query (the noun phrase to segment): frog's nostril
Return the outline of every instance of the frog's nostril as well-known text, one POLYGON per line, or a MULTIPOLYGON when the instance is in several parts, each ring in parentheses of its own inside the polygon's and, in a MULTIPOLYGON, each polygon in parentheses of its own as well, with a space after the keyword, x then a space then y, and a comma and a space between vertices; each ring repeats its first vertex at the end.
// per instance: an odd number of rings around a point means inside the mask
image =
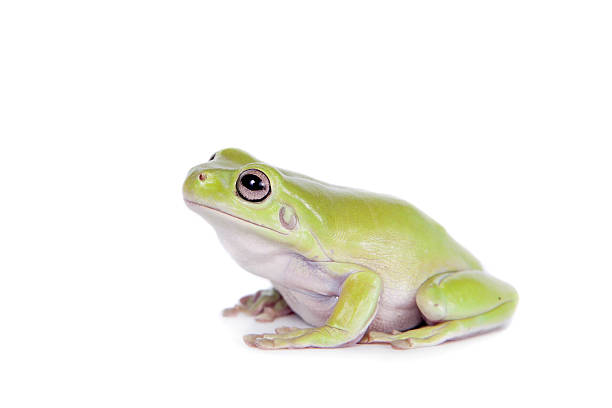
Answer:
POLYGON ((198 177, 200 181, 205 181, 207 177, 205 173, 200 173, 198 177))

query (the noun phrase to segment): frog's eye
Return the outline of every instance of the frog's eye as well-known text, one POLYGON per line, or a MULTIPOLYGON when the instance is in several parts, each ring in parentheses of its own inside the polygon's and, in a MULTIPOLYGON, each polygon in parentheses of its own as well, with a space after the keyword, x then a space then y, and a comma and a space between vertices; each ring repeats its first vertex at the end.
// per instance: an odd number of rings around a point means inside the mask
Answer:
POLYGON ((255 169, 250 169, 244 171, 240 174, 236 183, 236 188, 239 196, 247 201, 256 202, 260 202, 266 199, 271 192, 271 188, 269 179, 262 171, 255 169))
POLYGON ((215 153, 210 157, 209 161, 215 160, 213 159, 216 157, 216 153, 215 153))

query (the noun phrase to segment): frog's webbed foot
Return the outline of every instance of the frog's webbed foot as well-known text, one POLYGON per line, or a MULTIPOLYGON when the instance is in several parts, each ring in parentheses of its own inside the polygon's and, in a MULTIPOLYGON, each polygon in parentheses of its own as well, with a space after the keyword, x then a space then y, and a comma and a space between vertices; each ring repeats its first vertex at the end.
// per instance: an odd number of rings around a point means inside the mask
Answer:
POLYGON ((258 291, 254 294, 245 296, 240 299, 238 304, 233 307, 229 308, 223 310, 223 316, 234 316, 241 312, 255 317, 256 320, 262 322, 270 322, 274 320, 278 317, 289 315, 293 312, 282 297, 280 293, 273 288, 258 291))
POLYGON ((400 332, 395 330, 391 333, 372 331, 366 334, 359 343, 389 343, 393 348, 400 349, 404 349, 436 345, 452 338, 453 329, 450 326, 456 322, 446 322, 432 326, 425 326, 417 329, 409 330, 405 332, 400 332))
POLYGON ((518 296, 515 290, 511 286, 480 271, 462 271, 444 273, 433 276, 423 283, 417 292, 417 306, 427 321, 436 324, 402 332, 394 331, 390 333, 377 332, 373 331, 365 335, 360 343, 389 343, 393 348, 402 349, 436 345, 451 340, 500 327, 510 320, 518 300, 518 296))
POLYGON ((275 333, 257 334, 250 334, 243 337, 246 344, 250 346, 262 349, 295 349, 313 347, 338 347, 350 342, 350 335, 345 330, 329 326, 322 326, 324 327, 310 328, 284 327, 275 329, 275 333))
POLYGON ((267 349, 280 348, 283 344, 287 348, 291 342, 292 339, 296 339, 314 329, 291 327, 281 327, 276 329, 274 334, 248 334, 243 337, 244 342, 249 346, 267 349))

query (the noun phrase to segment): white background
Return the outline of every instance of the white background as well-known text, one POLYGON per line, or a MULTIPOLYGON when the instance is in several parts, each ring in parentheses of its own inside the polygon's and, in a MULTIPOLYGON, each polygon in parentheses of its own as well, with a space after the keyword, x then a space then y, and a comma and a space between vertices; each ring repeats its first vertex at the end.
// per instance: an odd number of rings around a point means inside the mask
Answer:
POLYGON ((610 191, 612 118, 612 15, 609 2, 581 1, 342 2, 330 1, 98 1, 4 1, 0 4, 0 245, 0 407, 10 407, 393 406, 529 406, 565 403, 589 407, 609 404, 610 328, 610 191), (219 312, 243 295, 269 285, 239 268, 222 249, 211 227, 182 204, 181 183, 188 169, 222 147, 241 147, 264 161, 331 182, 396 195, 411 202, 444 225, 454 237, 481 259, 489 272, 512 283, 522 296, 513 323, 505 330, 428 349, 396 351, 384 346, 361 346, 337 350, 261 351, 243 345, 241 335, 301 323, 291 318, 263 326, 245 317, 224 320, 219 312))

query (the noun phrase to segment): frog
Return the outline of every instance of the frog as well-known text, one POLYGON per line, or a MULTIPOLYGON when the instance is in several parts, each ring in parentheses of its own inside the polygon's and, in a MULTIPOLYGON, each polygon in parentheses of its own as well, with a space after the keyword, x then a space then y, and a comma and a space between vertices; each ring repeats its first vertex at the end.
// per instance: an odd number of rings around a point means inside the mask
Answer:
POLYGON ((245 312, 264 322, 294 313, 311 327, 280 327, 272 333, 248 334, 243 337, 247 345, 262 349, 334 348, 363 344, 387 344, 396 349, 408 349, 435 345, 506 326, 514 314, 519 297, 513 286, 489 274, 475 257, 451 237, 441 225, 411 204, 393 196, 330 184, 302 174, 272 166, 237 148, 228 148, 215 152, 207 162, 191 168, 183 184, 183 199, 188 207, 206 220, 214 229, 222 246, 240 267, 271 282, 272 287, 244 297, 237 305, 224 311, 227 317, 245 312))

